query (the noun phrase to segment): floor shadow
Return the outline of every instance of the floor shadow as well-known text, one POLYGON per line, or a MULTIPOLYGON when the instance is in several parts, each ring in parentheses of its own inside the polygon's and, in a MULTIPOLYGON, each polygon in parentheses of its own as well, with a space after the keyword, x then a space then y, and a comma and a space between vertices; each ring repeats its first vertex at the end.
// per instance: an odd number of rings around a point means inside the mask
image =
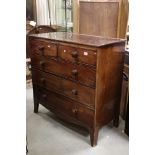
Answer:
POLYGON ((80 134, 81 135, 86 137, 89 136, 89 133, 87 129, 79 125, 77 125, 73 123, 71 123, 65 120, 60 118, 51 112, 50 111, 46 112, 39 112, 38 115, 39 115, 44 119, 46 119, 46 121, 50 121, 51 118, 51 124, 53 120, 57 122, 58 123, 59 123, 64 126, 64 127, 69 129, 80 134), (46 117, 48 116, 49 118, 46 117))

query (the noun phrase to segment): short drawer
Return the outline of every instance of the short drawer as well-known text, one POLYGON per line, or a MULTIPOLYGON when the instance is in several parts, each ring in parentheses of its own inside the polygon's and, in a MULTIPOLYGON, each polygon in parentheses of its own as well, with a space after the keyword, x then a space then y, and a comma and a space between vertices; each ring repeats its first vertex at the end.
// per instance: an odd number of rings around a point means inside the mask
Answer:
POLYGON ((95 105, 95 89, 88 87, 82 85, 71 81, 69 80, 64 79, 60 77, 50 74, 38 70, 34 70, 32 71, 33 83, 34 83, 50 90, 58 92, 72 99, 82 103, 86 105, 94 107, 95 105))
POLYGON ((96 70, 93 68, 87 67, 80 65, 74 65, 70 63, 65 62, 65 61, 53 59, 54 60, 45 59, 40 57, 34 56, 31 61, 32 67, 37 68, 43 71, 55 74, 60 76, 77 82, 94 88, 96 84, 96 70))
POLYGON ((37 54, 39 55, 52 57, 56 57, 57 55, 57 46, 54 42, 38 39, 32 39, 34 40, 30 40, 30 47, 31 55, 37 54))
POLYGON ((92 65, 96 66, 96 50, 84 48, 77 47, 66 45, 61 45, 61 43, 58 47, 58 53, 59 57, 65 60, 66 60, 76 63, 80 63, 92 65))
POLYGON ((77 102, 76 102, 65 97, 61 95, 54 92, 52 92, 42 88, 39 88, 38 93, 37 95, 41 104, 47 108, 55 113, 59 114, 57 115, 65 114, 81 122, 87 126, 91 126, 93 125, 94 117, 94 110, 89 109, 84 106, 83 106, 77 102))

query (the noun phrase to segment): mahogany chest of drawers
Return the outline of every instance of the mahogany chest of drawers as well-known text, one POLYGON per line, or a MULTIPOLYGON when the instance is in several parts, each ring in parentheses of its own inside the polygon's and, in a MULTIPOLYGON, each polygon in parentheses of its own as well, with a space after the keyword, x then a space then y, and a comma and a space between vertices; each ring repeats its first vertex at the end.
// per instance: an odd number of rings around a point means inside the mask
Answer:
POLYGON ((97 145, 98 132, 101 127, 113 120, 114 126, 118 126, 119 118, 119 110, 121 91, 122 73, 123 69, 125 41, 120 39, 105 38, 93 36, 76 34, 64 32, 56 32, 52 33, 34 34, 29 36, 30 54, 31 58, 34 102, 34 112, 37 113, 39 104, 41 104, 61 118, 84 127, 88 129, 90 133, 90 137, 91 145, 93 146, 97 145))

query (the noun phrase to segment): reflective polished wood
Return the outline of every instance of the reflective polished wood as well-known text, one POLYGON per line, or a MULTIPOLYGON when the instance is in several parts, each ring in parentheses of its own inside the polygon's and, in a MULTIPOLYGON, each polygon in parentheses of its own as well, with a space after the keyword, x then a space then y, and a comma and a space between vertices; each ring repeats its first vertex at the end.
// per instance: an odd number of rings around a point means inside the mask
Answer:
POLYGON ((91 146, 97 145, 97 141, 99 129, 104 125, 108 124, 111 120, 117 128, 119 121, 119 111, 121 91, 122 75, 123 71, 124 57, 125 40, 99 37, 60 32, 52 33, 34 34, 29 36, 30 52, 32 63, 32 74, 34 97, 34 112, 37 113, 38 111, 39 104, 41 104, 61 118, 76 124, 83 126, 89 130, 90 136, 91 146))

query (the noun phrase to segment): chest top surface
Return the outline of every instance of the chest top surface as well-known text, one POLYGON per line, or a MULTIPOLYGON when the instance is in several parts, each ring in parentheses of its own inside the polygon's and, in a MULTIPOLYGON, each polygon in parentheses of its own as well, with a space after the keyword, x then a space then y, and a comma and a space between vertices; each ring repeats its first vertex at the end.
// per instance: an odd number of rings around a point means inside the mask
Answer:
POLYGON ((30 35, 30 37, 32 37, 40 39, 54 40, 57 41, 69 43, 73 43, 81 45, 86 45, 96 47, 100 47, 112 44, 121 43, 125 42, 125 39, 113 38, 106 38, 98 36, 87 35, 81 34, 77 34, 65 32, 52 32, 48 33, 34 34, 30 35))

